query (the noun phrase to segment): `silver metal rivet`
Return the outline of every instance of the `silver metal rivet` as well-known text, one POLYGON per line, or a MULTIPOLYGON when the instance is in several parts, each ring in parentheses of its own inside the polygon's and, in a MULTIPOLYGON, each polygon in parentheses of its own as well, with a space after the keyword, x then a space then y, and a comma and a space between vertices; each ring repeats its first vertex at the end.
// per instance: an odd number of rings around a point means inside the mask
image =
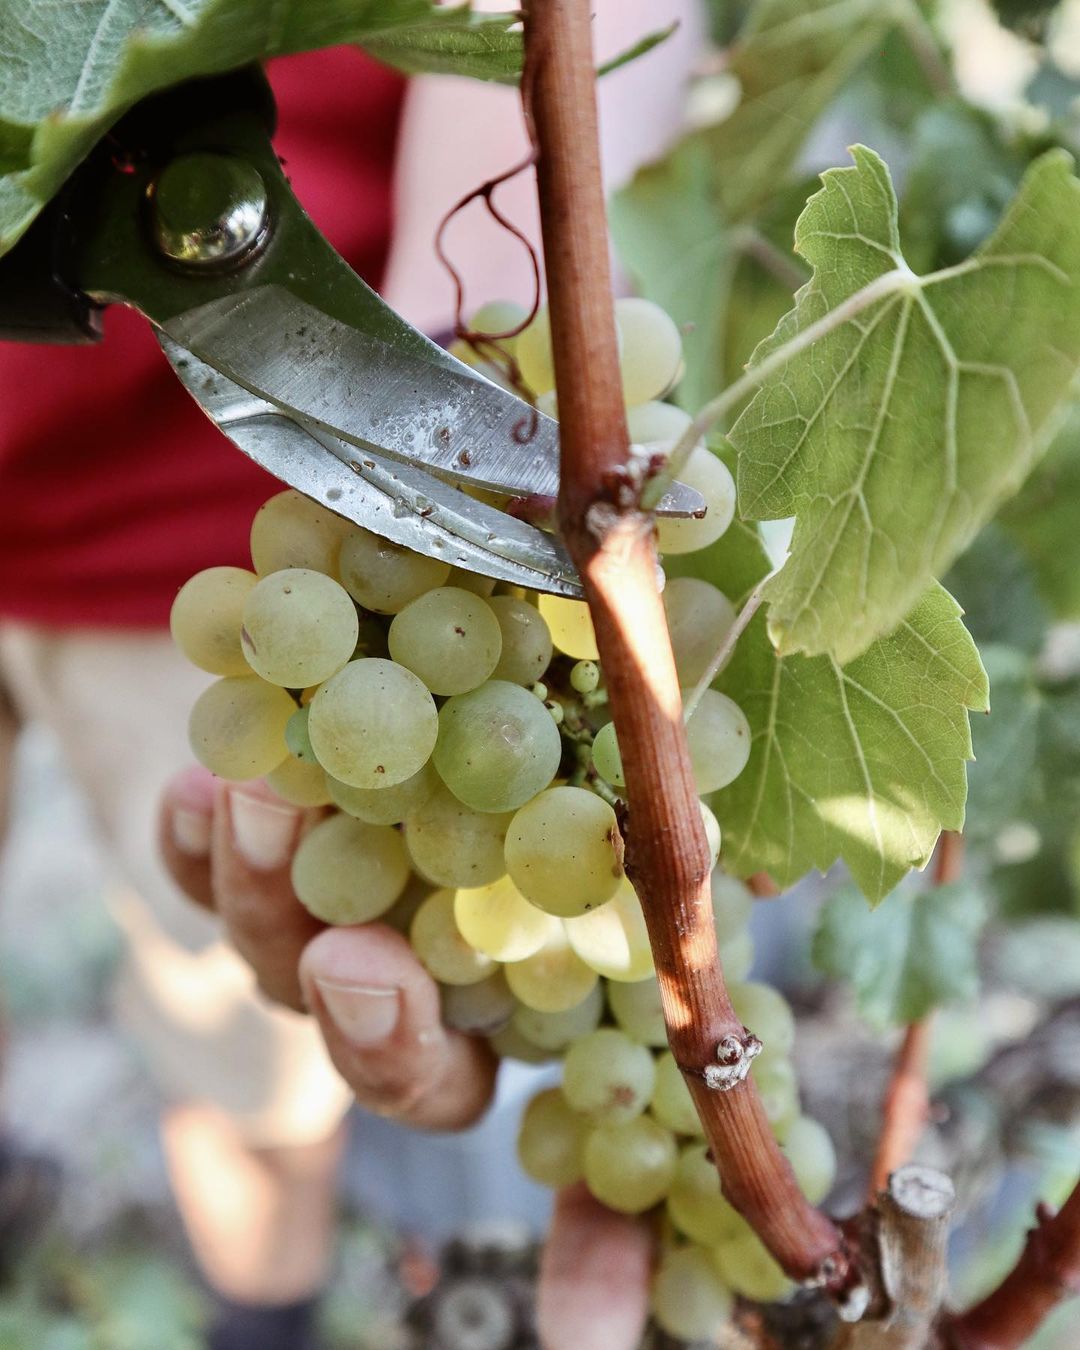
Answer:
POLYGON ((269 227, 269 202, 265 183, 256 168, 241 158, 223 153, 193 152, 178 156, 163 169, 148 191, 154 242, 163 255, 177 264, 199 270, 218 270, 233 267, 252 256, 266 240, 269 227))

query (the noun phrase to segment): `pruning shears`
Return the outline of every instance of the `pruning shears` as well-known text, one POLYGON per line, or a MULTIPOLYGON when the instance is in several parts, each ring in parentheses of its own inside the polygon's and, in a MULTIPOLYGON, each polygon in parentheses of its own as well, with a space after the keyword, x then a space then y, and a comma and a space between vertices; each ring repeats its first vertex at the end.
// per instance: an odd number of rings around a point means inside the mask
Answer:
MULTIPOLYGON (((53 342, 94 341, 101 337, 103 308, 118 302, 135 308, 153 324, 169 362, 197 403, 232 442, 279 479, 371 531, 416 551, 528 588, 573 597, 583 594, 574 568, 558 537, 466 492, 483 488, 503 499, 556 496, 558 489, 558 423, 445 351, 402 319, 357 276, 315 228, 295 199, 270 142, 275 113, 268 87, 256 71, 180 85, 139 105, 111 130, 20 244, 0 264, 0 338, 53 342)), ((705 503, 695 490, 675 482, 657 508, 662 516, 702 515, 705 503)))

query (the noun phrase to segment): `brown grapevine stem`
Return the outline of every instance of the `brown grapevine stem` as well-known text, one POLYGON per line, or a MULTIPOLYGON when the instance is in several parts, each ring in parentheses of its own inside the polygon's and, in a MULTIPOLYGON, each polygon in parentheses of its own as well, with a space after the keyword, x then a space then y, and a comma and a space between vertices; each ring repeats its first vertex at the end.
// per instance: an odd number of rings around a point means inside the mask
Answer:
POLYGON ((955 1350, 1018 1350, 1033 1335, 1053 1308, 1066 1297, 1080 1295, 1080 1182, 1056 1214, 1041 1205, 1036 1214, 1036 1226, 1030 1231, 1024 1248, 1014 1268, 994 1291, 966 1312, 953 1318, 947 1325, 947 1344, 955 1350))
MULTIPOLYGON (((910 1024, 906 1029, 893 1066, 883 1108, 883 1124, 871 1173, 870 1186, 870 1202, 886 1187, 890 1174, 910 1160, 925 1126, 929 1109, 927 1071, 932 1023, 928 1017, 910 1024)), ((952 884, 961 877, 963 862, 963 838, 958 833, 944 832, 939 840, 934 869, 934 885, 952 884)))
POLYGON ((705 1071, 740 1061, 749 1039, 732 1008, 717 961, 709 885, 709 860, 683 727, 679 687, 659 589, 652 518, 640 506, 641 483, 631 463, 619 372, 599 150, 589 0, 533 0, 524 11, 529 102, 539 156, 537 168, 562 445, 559 522, 587 592, 623 759, 629 807, 627 864, 645 912, 673 1051, 688 1080, 728 1196, 791 1276, 843 1282, 848 1267, 842 1240, 832 1223, 807 1203, 772 1135, 756 1089, 749 1080, 720 1091, 706 1086, 705 1071), (717 1061, 721 1044, 730 1059, 717 1061))

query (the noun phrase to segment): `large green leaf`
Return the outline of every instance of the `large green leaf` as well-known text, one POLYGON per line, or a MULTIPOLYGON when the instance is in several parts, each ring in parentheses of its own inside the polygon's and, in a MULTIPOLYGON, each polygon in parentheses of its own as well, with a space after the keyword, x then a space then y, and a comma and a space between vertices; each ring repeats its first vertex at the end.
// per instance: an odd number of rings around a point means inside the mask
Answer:
POLYGON ((851 982, 861 1014, 876 1026, 902 1025, 918 1020, 941 1004, 969 999, 976 993, 978 984, 976 949, 986 910, 981 896, 969 882, 918 889, 905 886, 893 892, 875 911, 870 912, 853 888, 842 888, 823 907, 812 945, 813 961, 826 975, 851 982))
POLYGON ((60 5, 53 0, 0 0, 0 203, 0 254, 11 246, 107 127, 131 105, 158 89, 192 77, 217 73, 276 55, 340 43, 360 43, 378 57, 410 71, 439 71, 500 80, 515 79, 522 63, 518 13, 474 15, 467 4, 439 5, 430 0, 239 0, 85 0, 60 5))
MULTIPOLYGON (((824 871, 842 857, 865 896, 879 902, 911 868, 925 865, 941 829, 962 828, 966 788, 965 761, 972 755, 968 710, 987 707, 987 684, 978 653, 961 620, 959 607, 943 589, 934 585, 895 632, 875 642, 861 657, 843 668, 832 657, 779 656, 770 641, 763 611, 753 618, 716 686, 740 704, 751 724, 752 745, 749 763, 737 780, 710 799, 724 832, 724 865, 741 876, 765 869, 786 886, 814 868, 824 871)), ((702 576, 741 600, 769 568, 755 528, 737 522, 719 542, 704 553, 666 560, 669 573, 702 576)))
POLYGON ((919 278, 906 266, 898 234, 897 205, 887 168, 874 152, 857 146, 854 167, 829 171, 799 221, 795 244, 815 270, 792 311, 754 355, 760 363, 868 287, 895 276, 891 290, 814 341, 772 371, 730 434, 739 452, 739 510, 751 519, 797 517, 790 558, 768 587, 771 626, 782 653, 830 654, 846 664, 895 627, 1028 473, 1055 427, 1080 361, 1080 185, 1064 152, 1049 152, 1032 165, 999 229, 973 257, 954 268, 919 278))

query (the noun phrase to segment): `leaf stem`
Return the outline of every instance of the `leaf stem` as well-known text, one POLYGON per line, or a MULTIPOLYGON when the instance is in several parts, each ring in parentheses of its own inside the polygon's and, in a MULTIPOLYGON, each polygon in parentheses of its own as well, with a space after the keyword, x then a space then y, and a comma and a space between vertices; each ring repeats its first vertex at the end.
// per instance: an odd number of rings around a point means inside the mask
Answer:
POLYGON ((641 487, 632 471, 616 344, 591 45, 590 0, 533 0, 526 9, 525 44, 538 156, 537 169, 562 446, 559 516, 562 531, 586 589, 622 753, 628 797, 627 864, 648 924, 672 1050, 690 1086, 730 1202, 745 1216, 789 1275, 843 1290, 850 1284, 850 1266, 842 1237, 830 1221, 806 1202, 771 1131, 755 1086, 745 1077, 755 1041, 734 1012, 719 968, 711 909, 709 857, 687 747, 676 671, 657 580, 654 521, 641 507, 641 487), (729 1074, 721 1089, 706 1085, 709 1072, 729 1074))

